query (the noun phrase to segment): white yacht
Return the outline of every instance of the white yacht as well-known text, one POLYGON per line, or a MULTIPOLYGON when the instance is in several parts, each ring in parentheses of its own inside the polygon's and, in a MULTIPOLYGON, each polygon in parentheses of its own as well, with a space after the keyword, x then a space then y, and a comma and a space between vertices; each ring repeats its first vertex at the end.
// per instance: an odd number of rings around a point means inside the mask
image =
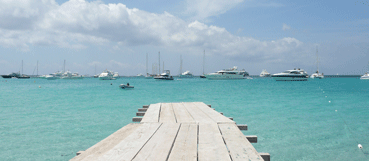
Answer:
POLYGON ((114 75, 112 71, 106 70, 104 72, 99 75, 99 79, 102 80, 113 80, 116 79, 112 76, 114 75))
POLYGON ((193 78, 194 77, 192 73, 190 71, 186 71, 186 72, 180 74, 179 77, 182 78, 193 78))
POLYGON ((308 74, 303 70, 299 68, 298 69, 290 70, 285 71, 285 72, 274 74, 271 76, 277 81, 307 81, 308 79, 308 74))
POLYGON ((137 74, 136 77, 141 78, 146 77, 144 75, 140 73, 141 74, 137 74))
POLYGON ((369 73, 368 72, 366 73, 362 76, 361 75, 360 79, 365 80, 369 80, 369 73))
POLYGON ((164 70, 164 73, 163 73, 158 76, 154 77, 154 79, 161 80, 174 80, 172 76, 170 76, 170 70, 164 70))
POLYGON ((225 69, 218 71, 215 73, 205 74, 205 77, 208 79, 214 80, 229 79, 243 79, 248 78, 245 76, 249 76, 249 73, 244 70, 245 69, 240 70, 239 71, 235 65, 234 67, 229 69, 225 69))
POLYGON ((113 78, 119 78, 119 76, 118 72, 114 72, 113 78))
POLYGON ((78 74, 79 73, 71 73, 70 71, 66 71, 62 76, 62 77, 59 78, 64 79, 83 79, 84 77, 83 76, 78 74))
POLYGON ((265 70, 267 69, 265 69, 261 72, 260 77, 269 77, 272 75, 265 70))
POLYGON ((50 74, 51 75, 47 75, 43 78, 49 80, 54 80, 59 78, 55 76, 50 74))

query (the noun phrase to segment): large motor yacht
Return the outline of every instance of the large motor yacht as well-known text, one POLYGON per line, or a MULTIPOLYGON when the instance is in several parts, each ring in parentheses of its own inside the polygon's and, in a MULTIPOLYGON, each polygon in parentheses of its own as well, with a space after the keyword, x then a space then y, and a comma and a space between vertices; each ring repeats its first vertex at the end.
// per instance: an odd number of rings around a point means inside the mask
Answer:
POLYGON ((365 79, 369 80, 369 73, 368 72, 366 73, 362 76, 361 75, 360 79, 365 79))
POLYGON ((170 70, 164 70, 164 73, 163 73, 158 76, 154 77, 154 79, 161 80, 174 80, 172 76, 170 76, 170 70))
POLYGON ((102 80, 113 80, 116 78, 113 78, 114 73, 112 71, 106 70, 104 72, 99 75, 99 79, 102 80))
POLYGON ((205 74, 205 77, 208 79, 216 80, 229 79, 245 79, 247 75, 248 77, 249 75, 250 74, 243 69, 239 71, 235 65, 234 67, 229 69, 225 69, 218 71, 215 73, 205 74))
POLYGON ((265 70, 267 69, 265 69, 261 72, 260 77, 269 77, 272 75, 265 70))
POLYGON ((187 71, 185 72, 180 74, 179 77, 182 78, 193 78, 193 74, 189 71, 187 71))
POLYGON ((274 74, 271 76, 277 81, 307 81, 308 79, 308 74, 303 70, 299 68, 298 69, 290 70, 285 71, 285 72, 274 74))

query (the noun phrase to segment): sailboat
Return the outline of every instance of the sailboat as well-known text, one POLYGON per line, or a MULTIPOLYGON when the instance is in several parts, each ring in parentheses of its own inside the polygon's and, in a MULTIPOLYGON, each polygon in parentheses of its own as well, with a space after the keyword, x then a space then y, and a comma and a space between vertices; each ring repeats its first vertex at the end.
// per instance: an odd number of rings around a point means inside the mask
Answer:
POLYGON ((193 78, 193 74, 189 71, 187 69, 187 71, 182 73, 182 63, 183 65, 182 54, 180 57, 180 73, 179 71, 180 75, 179 73, 179 78, 193 78))
POLYGON ((152 79, 153 77, 153 75, 148 73, 148 53, 146 53, 146 74, 145 78, 148 79, 152 79))
MULTIPOLYGON (((366 72, 362 77, 361 75, 360 79, 365 80, 369 80, 369 72, 366 72)), ((368 63, 368 69, 369 67, 369 61, 368 63)))
POLYGON ((21 79, 29 79, 30 77, 31 76, 24 75, 23 72, 23 59, 22 62, 22 74, 18 77, 16 78, 21 79))
POLYGON ((317 63, 317 69, 316 73, 314 73, 309 77, 313 79, 315 78, 322 79, 324 78, 324 74, 323 73, 319 73, 319 63, 318 52, 318 48, 316 49, 317 63))
POLYGON ((203 74, 201 76, 200 74, 200 78, 206 78, 204 71, 205 57, 205 51, 204 49, 203 60, 203 74))

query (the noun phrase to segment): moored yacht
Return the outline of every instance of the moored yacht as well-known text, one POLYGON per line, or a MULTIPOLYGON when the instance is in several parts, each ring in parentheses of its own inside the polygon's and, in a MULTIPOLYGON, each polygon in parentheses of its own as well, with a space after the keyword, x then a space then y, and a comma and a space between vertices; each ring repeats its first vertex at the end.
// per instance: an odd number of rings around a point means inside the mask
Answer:
POLYGON ((170 70, 164 70, 164 73, 163 73, 158 76, 154 77, 154 79, 161 80, 174 80, 172 76, 170 76, 170 70))
POLYGON ((323 73, 319 73, 319 71, 316 71, 316 73, 314 73, 309 77, 313 79, 315 78, 322 79, 324 78, 324 74, 323 73))
POLYGON ((113 78, 117 78, 115 79, 119 78, 119 76, 118 72, 115 72, 113 76, 113 78))
POLYGON ((215 73, 205 74, 205 77, 208 79, 216 80, 227 79, 243 79, 248 78, 245 76, 249 76, 249 73, 244 70, 245 69, 240 70, 239 71, 235 65, 234 67, 229 69, 225 69, 218 71, 215 73))
POLYGON ((300 68, 292 70, 286 70, 285 72, 274 74, 271 76, 277 81, 307 81, 308 79, 308 75, 304 70, 300 70, 300 68))
POLYGON ((83 79, 84 77, 83 76, 78 74, 79 73, 71 73, 69 70, 65 72, 62 76, 62 77, 59 78, 63 79, 83 79))
POLYGON ((106 70, 104 72, 99 75, 99 79, 102 80, 113 80, 116 78, 113 78, 113 74, 114 75, 112 71, 106 70))
POLYGON ((365 80, 363 79, 368 80, 369 80, 369 73, 368 72, 366 73, 362 76, 359 78, 365 80))
POLYGON ((269 77, 272 75, 265 70, 267 69, 265 69, 261 72, 260 77, 269 77))
POLYGON ((193 74, 189 71, 187 71, 185 72, 180 74, 179 77, 182 78, 193 78, 193 74))
POLYGON ((0 75, 4 78, 9 78, 16 77, 16 78, 21 76, 20 72, 17 73, 13 72, 13 73, 6 75, 0 75))

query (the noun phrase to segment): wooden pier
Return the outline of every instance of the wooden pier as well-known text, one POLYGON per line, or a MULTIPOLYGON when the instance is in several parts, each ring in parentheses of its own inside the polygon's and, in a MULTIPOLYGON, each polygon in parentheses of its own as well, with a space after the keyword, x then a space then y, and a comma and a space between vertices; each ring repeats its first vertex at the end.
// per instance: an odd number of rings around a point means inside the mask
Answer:
POLYGON ((99 160, 103 161, 110 160, 128 161, 129 160, 176 161, 182 160, 187 161, 205 160, 212 161, 218 160, 221 161, 248 161, 261 160, 269 161, 271 156, 267 153, 258 153, 250 142, 257 142, 257 136, 244 136, 240 129, 247 130, 247 125, 237 125, 234 121, 229 118, 224 116, 207 105, 201 102, 184 102, 182 103, 159 103, 146 106, 138 110, 137 115, 142 117, 134 117, 133 121, 138 123, 132 123, 125 126, 108 137, 86 150, 77 152, 77 156, 71 159, 73 161, 82 161, 99 160))

